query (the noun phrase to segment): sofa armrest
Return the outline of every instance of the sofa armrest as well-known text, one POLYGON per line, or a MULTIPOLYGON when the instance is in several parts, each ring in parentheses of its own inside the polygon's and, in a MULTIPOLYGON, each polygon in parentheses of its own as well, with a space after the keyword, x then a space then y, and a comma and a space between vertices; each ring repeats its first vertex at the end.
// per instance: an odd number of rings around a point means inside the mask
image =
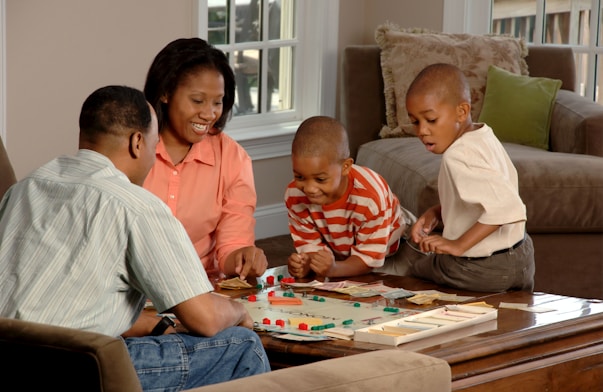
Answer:
POLYGON ((441 359, 413 352, 393 349, 386 349, 316 362, 309 364, 277 370, 267 373, 227 382, 193 389, 188 392, 214 392, 239 390, 270 391, 286 390, 292 392, 302 392, 318 391, 322 392, 377 391, 435 392, 451 390, 451 372, 448 363, 441 359))
POLYGON ((573 92, 565 90, 559 90, 553 111, 551 123, 550 138, 550 146, 552 151, 558 152, 584 154, 603 157, 603 106, 595 103, 573 92))
POLYGON ((17 181, 15 175, 13 168, 11 164, 6 150, 3 143, 2 139, 0 137, 0 199, 9 187, 13 185, 17 181))

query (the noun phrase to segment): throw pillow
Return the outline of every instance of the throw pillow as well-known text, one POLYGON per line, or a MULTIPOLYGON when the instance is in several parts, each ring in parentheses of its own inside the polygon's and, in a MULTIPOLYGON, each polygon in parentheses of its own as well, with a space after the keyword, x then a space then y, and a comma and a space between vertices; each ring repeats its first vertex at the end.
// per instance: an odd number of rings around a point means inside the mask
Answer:
POLYGON ((526 62, 527 48, 524 41, 515 37, 492 35, 449 34, 420 29, 402 29, 391 23, 378 26, 375 37, 381 51, 381 63, 384 85, 387 124, 381 131, 382 137, 414 135, 405 106, 406 92, 410 84, 421 70, 428 65, 436 63, 449 63, 458 66, 465 74, 470 84, 472 99, 472 118, 477 119, 481 110, 486 83, 486 77, 489 65, 493 64, 510 71, 527 75, 528 71, 526 62))
POLYGON ((531 77, 512 73, 492 65, 488 70, 486 90, 482 110, 478 122, 484 122, 490 126, 500 141, 520 144, 549 150, 549 133, 552 113, 557 93, 561 86, 561 80, 538 77, 531 77))

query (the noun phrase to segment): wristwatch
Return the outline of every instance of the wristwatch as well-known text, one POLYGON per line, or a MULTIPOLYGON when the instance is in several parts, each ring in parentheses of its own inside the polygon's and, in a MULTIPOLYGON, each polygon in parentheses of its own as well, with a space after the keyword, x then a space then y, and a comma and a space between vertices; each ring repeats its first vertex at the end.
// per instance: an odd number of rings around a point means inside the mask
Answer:
POLYGON ((158 336, 164 334, 165 331, 170 327, 176 328, 176 322, 169 317, 167 316, 163 316, 158 323, 153 329, 151 332, 151 336, 158 336))

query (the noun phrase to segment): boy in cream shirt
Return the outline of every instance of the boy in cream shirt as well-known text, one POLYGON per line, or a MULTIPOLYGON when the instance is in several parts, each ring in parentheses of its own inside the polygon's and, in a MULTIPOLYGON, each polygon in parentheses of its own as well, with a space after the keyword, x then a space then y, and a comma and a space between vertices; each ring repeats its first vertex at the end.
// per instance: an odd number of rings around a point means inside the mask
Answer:
POLYGON ((418 75, 409 88, 406 98, 408 112, 417 134, 429 152, 442 155, 438 184, 440 204, 429 208, 412 227, 406 250, 411 274, 453 287, 475 291, 503 291, 511 289, 532 290, 534 283, 534 254, 532 241, 525 231, 526 209, 519 195, 516 170, 503 147, 488 125, 473 123, 470 113, 471 104, 469 87, 463 74, 457 67, 447 64, 436 64, 427 67, 418 75), (441 235, 432 232, 441 220, 443 224, 443 231, 441 235))

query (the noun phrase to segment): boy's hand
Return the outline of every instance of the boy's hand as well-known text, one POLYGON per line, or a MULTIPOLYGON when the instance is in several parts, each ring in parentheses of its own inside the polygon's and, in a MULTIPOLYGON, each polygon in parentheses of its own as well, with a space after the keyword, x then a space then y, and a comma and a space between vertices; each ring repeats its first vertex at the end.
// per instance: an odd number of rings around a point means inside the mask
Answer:
POLYGON ((308 275, 310 271, 310 263, 309 256, 303 253, 299 254, 294 253, 289 256, 288 261, 288 270, 290 275, 297 278, 302 278, 308 275))
POLYGON ((413 241, 418 244, 429 234, 433 231, 434 228, 438 225, 439 221, 439 208, 432 207, 419 217, 411 229, 411 237, 413 241))
POLYGON ((329 272, 335 265, 335 258, 331 251, 325 250, 321 250, 311 254, 310 257, 310 267, 317 275, 322 276, 328 276, 329 272))
POLYGON ((455 256, 459 256, 463 254, 463 250, 458 246, 456 241, 446 239, 439 235, 430 235, 430 236, 423 237, 419 243, 420 248, 424 252, 432 252, 438 254, 449 254, 455 256))

